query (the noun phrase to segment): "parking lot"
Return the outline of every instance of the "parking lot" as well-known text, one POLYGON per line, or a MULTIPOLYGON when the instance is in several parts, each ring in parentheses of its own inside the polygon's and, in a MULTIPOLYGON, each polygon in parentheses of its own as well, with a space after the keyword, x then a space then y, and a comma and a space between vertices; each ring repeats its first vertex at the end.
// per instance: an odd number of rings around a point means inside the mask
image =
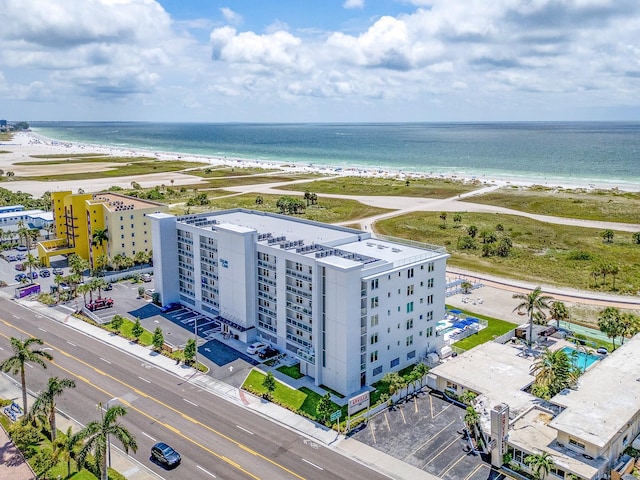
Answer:
POLYGON ((369 420, 366 426, 354 434, 353 438, 414 466, 445 480, 496 480, 506 478, 501 474, 492 469, 489 463, 484 461, 481 456, 469 452, 468 443, 463 431, 465 410, 443 399, 428 390, 418 396, 384 411, 369 420))

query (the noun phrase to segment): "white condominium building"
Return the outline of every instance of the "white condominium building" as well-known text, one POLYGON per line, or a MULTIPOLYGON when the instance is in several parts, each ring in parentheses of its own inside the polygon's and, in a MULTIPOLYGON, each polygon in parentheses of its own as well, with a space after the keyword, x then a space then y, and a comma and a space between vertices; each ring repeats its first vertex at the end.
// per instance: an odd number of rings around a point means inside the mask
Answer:
POLYGON ((163 304, 179 302, 221 323, 224 330, 244 342, 260 340, 299 358, 301 373, 312 377, 317 385, 325 385, 345 395, 349 395, 382 378, 386 373, 407 367, 443 347, 443 337, 436 335, 436 323, 445 317, 445 269, 448 256, 445 249, 411 242, 375 239, 367 232, 279 215, 242 209, 224 211, 178 217, 162 213, 150 215, 154 250, 155 285, 163 304))

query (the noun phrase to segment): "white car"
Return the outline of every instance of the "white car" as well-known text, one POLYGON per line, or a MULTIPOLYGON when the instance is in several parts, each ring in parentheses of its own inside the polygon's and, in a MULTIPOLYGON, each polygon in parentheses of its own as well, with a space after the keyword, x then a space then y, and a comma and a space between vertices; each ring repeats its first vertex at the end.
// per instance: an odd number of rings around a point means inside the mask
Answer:
POLYGON ((255 342, 253 343, 247 347, 247 353, 251 355, 257 354, 258 352, 267 346, 264 342, 255 342))

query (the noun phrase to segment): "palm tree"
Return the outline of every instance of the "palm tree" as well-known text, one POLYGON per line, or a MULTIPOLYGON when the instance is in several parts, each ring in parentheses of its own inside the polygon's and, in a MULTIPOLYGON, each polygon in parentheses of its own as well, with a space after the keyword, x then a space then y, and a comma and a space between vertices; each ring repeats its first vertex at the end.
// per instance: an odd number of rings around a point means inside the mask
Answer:
POLYGON ((57 434, 56 425, 56 398, 64 393, 64 389, 73 388, 76 386, 74 381, 66 378, 60 379, 57 377, 50 377, 47 388, 38 395, 32 406, 30 411, 26 417, 31 420, 39 414, 42 414, 48 417, 51 439, 53 443, 56 439, 57 434))
POLYGON ((524 463, 529 466, 535 479, 540 480, 544 479, 551 471, 555 464, 551 456, 547 452, 543 452, 539 454, 528 455, 524 460, 524 463))
POLYGON ((66 478, 69 478, 71 474, 71 460, 75 458, 76 450, 80 443, 78 437, 72 433, 72 428, 70 425, 65 433, 52 442, 54 450, 53 453, 56 463, 62 460, 66 462, 67 466, 67 474, 66 478))
POLYGON ((557 322, 557 329, 560 329, 560 321, 567 321, 570 317, 569 313, 566 306, 563 302, 559 301, 555 301, 551 304, 550 311, 550 317, 557 322))
POLYGON ((0 364, 0 369, 4 372, 11 371, 15 376, 19 371, 21 378, 23 400, 23 409, 27 412, 27 392, 25 370, 25 364, 28 362, 34 362, 46 369, 46 364, 43 358, 50 361, 54 358, 47 351, 41 350, 31 350, 32 345, 43 345, 43 340, 36 338, 30 338, 24 341, 25 342, 13 337, 10 340, 14 355, 0 364))
POLYGON ((33 274, 32 276, 33 269, 39 265, 39 261, 35 256, 30 253, 26 254, 26 259, 23 263, 25 267, 28 267, 29 271, 29 279, 33 281, 33 274))
POLYGON ((598 320, 598 327, 607 337, 612 339, 612 350, 615 350, 615 339, 617 336, 621 336, 625 334, 626 328, 622 320, 620 312, 616 307, 608 307, 601 311, 598 320))
POLYGON ((86 465, 88 454, 92 452, 94 456, 101 480, 108 480, 107 465, 108 440, 112 436, 121 442, 124 449, 127 454, 130 448, 134 453, 137 451, 137 443, 135 437, 124 427, 117 422, 118 417, 125 415, 127 413, 125 408, 119 405, 111 406, 103 414, 102 403, 99 406, 102 416, 100 421, 93 421, 88 424, 80 431, 76 435, 78 439, 85 443, 78 453, 77 460, 79 467, 82 468, 86 465))
POLYGON ((533 330, 533 324, 534 320, 542 321, 546 316, 544 311, 550 309, 549 302, 553 297, 542 295, 541 287, 537 286, 530 294, 514 294, 512 298, 522 300, 522 302, 512 311, 520 311, 525 310, 529 319, 529 334, 527 340, 529 348, 532 344, 533 330))
POLYGON ((92 246, 99 246, 103 248, 104 243, 108 242, 108 229, 94 229, 92 235, 92 243, 91 241, 92 246))
POLYGON ((57 288, 57 301, 60 302, 60 284, 64 282, 64 277, 61 275, 55 275, 54 280, 54 282, 57 288))
POLYGON ((572 362, 571 357, 562 350, 551 351, 547 347, 541 356, 539 356, 531 367, 531 373, 535 378, 534 389, 534 394, 544 399, 549 399, 559 392, 566 388, 571 387, 577 381, 580 371, 572 362))

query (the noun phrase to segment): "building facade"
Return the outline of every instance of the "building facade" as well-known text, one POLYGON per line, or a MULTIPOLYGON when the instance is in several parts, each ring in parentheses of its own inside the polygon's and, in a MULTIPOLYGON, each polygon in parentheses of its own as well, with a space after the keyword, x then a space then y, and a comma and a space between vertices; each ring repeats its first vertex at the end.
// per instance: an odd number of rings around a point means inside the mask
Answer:
POLYGON ((89 261, 92 268, 100 255, 106 255, 110 260, 119 255, 132 258, 139 252, 152 252, 151 225, 146 215, 168 211, 168 206, 159 203, 114 193, 74 194, 70 191, 51 192, 55 238, 38 243, 39 257, 44 264, 49 265, 50 256, 75 254, 89 261), (105 232, 105 241, 94 242, 94 233, 99 230, 105 232))
POLYGON ((226 211, 179 217, 166 214, 149 215, 153 225, 155 287, 163 304, 178 302, 220 322, 224 331, 244 342, 262 340, 299 359, 301 373, 345 395, 351 394, 380 379, 387 373, 412 365, 442 346, 442 338, 436 336, 436 322, 444 317, 446 251, 442 248, 374 239, 366 232, 262 212, 235 209, 226 211))

